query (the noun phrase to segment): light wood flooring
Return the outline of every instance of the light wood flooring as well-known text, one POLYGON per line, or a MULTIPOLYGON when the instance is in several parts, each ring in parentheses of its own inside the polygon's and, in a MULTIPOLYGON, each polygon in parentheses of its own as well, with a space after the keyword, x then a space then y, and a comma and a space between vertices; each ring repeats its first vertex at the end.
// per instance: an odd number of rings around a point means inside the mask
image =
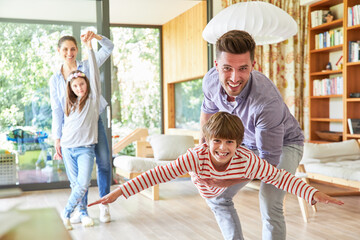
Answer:
MULTIPOLYGON (((95 220, 95 226, 91 228, 84 228, 79 224, 74 225, 74 230, 70 231, 72 237, 76 240, 104 240, 121 240, 169 240, 221 240, 222 236, 212 213, 189 180, 178 180, 160 185, 160 201, 153 201, 139 194, 128 199, 121 198, 110 206, 112 222, 106 224, 100 223, 98 218, 99 210, 97 206, 89 207, 89 213, 95 220)), ((337 197, 346 203, 342 206, 318 204, 318 212, 314 214, 309 206, 309 223, 304 224, 296 196, 288 194, 286 200, 286 206, 285 213, 287 225, 287 240, 321 240, 326 239, 333 240, 360 240, 360 196, 337 197)), ((53 190, 25 192, 19 197, 4 198, 0 199, 0 211, 3 211, 14 205, 19 204, 18 208, 22 209, 52 207, 56 208, 60 214, 65 204, 70 192, 69 188, 59 190, 53 190)), ((261 222, 258 201, 258 191, 246 187, 238 193, 234 200, 241 220, 245 239, 250 240, 256 240, 261 239, 261 222)), ((89 202, 97 199, 98 191, 97 187, 90 187, 89 202)))

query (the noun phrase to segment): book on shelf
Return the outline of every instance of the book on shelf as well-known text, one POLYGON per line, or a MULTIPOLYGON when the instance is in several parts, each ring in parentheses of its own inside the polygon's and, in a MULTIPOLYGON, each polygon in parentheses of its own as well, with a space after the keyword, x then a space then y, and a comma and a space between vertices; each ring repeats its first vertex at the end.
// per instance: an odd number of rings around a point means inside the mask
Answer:
POLYGON ((356 5, 352 7, 348 7, 348 27, 360 24, 360 5, 356 5))
POLYGON ((358 41, 349 41, 349 57, 348 61, 351 62, 356 62, 360 61, 360 49, 359 44, 360 46, 360 40, 358 41))
POLYGON ((337 77, 320 79, 317 79, 313 80, 313 96, 318 96, 335 95, 339 95, 343 94, 343 79, 342 75, 337 77))
POLYGON ((360 119, 352 119, 348 118, 348 125, 350 133, 351 134, 360 134, 360 119))
POLYGON ((325 32, 315 35, 315 49, 319 49, 334 46, 339 45, 343 43, 343 29, 341 28, 336 28, 325 32))
POLYGON ((329 10, 318 10, 316 11, 312 11, 311 14, 311 27, 315 27, 320 25, 326 22, 325 16, 329 13, 329 10))

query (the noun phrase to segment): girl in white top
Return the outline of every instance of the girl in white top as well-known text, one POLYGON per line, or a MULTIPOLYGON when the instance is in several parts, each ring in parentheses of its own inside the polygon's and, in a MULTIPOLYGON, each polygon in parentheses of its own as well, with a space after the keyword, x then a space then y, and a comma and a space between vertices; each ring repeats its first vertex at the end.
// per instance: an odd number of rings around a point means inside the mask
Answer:
MULTIPOLYGON (((67 175, 70 182, 72 190, 63 214, 64 226, 71 231, 72 227, 70 221, 70 217, 75 208, 82 199, 88 190, 90 184, 92 169, 93 169, 95 153, 94 149, 95 145, 98 141, 98 124, 101 92, 100 81, 100 76, 99 69, 97 65, 94 52, 92 48, 91 41, 86 39, 84 35, 80 37, 88 48, 90 75, 89 80, 84 73, 78 70, 71 72, 67 79, 67 83, 64 125, 62 129, 62 135, 60 140, 61 150, 65 165, 67 175)), ((94 226, 93 220, 88 215, 86 210, 82 212, 86 212, 81 215, 81 221, 84 227, 94 226)))

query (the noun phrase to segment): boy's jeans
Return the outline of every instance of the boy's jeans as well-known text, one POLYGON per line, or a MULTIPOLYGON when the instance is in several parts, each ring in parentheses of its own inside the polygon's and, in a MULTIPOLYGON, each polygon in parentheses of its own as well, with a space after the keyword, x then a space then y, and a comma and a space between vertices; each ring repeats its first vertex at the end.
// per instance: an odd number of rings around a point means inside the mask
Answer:
MULTIPOLYGON (((69 219, 71 214, 75 208, 84 197, 88 190, 89 184, 90 186, 91 175, 94 163, 95 151, 95 145, 91 145, 91 146, 71 148, 62 148, 62 153, 66 170, 67 175, 71 185, 70 185, 72 190, 65 208, 64 217, 69 219)), ((87 215, 87 205, 81 205, 79 210, 83 214, 87 215)))
MULTIPOLYGON (((272 185, 261 182, 259 196, 263 227, 262 228, 262 240, 286 240, 286 226, 283 214, 283 200, 286 193, 285 191, 278 189, 272 185)), ((229 187, 219 196, 210 199, 206 199, 206 202, 213 212, 223 235, 224 239, 229 240, 244 240, 243 236, 240 221, 235 208, 234 207, 233 198, 240 189, 245 186, 248 182, 243 182, 229 187)), ((284 169, 293 174, 294 174, 302 157, 303 150, 303 146, 295 145, 291 145, 283 146, 283 151, 280 158, 280 162, 277 168, 284 169)), ((257 154, 259 152, 253 151, 257 154)), ((246 208, 248 206, 242 206, 246 208)))

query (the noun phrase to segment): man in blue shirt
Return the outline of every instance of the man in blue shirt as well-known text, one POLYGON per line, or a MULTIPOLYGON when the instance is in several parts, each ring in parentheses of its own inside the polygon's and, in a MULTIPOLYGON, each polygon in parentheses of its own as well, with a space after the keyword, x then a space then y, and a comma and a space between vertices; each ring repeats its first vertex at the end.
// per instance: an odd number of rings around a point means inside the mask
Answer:
MULTIPOLYGON (((224 34, 216 41, 216 57, 215 66, 205 76, 203 80, 203 87, 204 99, 201 109, 200 122, 201 126, 216 112, 222 111, 237 115, 243 122, 245 129, 243 145, 255 152, 258 156, 280 169, 284 169, 294 174, 302 157, 304 136, 297 121, 290 113, 274 83, 263 74, 253 69, 255 64, 254 53, 256 44, 249 33, 242 31, 234 30, 224 34)), ((262 240, 286 240, 286 226, 283 214, 283 200, 286 193, 270 185, 261 183, 259 194, 261 212, 263 224, 262 240)), ((237 182, 233 181, 210 183, 228 187, 222 195, 206 201, 214 213, 220 228, 225 239, 243 239, 241 227, 232 199, 239 190, 249 182, 247 181, 237 182)))

